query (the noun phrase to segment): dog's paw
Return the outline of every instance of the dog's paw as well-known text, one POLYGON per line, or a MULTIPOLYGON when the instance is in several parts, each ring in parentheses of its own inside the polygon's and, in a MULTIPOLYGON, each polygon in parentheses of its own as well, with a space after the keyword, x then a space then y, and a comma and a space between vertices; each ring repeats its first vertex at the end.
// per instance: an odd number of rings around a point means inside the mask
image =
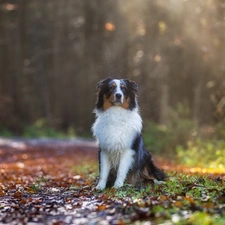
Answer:
POLYGON ((113 188, 119 188, 123 186, 124 184, 124 183, 119 181, 115 181, 113 188))
POLYGON ((101 182, 100 181, 96 187, 97 190, 101 190, 105 189, 106 185, 105 183, 101 182))

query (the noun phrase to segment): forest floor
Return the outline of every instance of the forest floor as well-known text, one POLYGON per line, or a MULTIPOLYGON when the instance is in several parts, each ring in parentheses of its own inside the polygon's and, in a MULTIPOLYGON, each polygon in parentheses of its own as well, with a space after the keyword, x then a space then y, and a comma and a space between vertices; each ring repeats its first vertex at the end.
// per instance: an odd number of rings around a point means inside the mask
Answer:
POLYGON ((225 174, 215 174, 211 171, 199 168, 190 168, 177 165, 162 159, 155 159, 157 165, 162 168, 170 175, 166 182, 151 182, 143 184, 139 189, 126 185, 118 190, 112 189, 97 192, 94 188, 96 184, 98 174, 97 151, 95 143, 91 141, 81 140, 70 141, 48 140, 0 139, 0 224, 52 224, 56 225, 73 224, 175 224, 200 224, 204 225, 217 224, 225 224, 225 174))

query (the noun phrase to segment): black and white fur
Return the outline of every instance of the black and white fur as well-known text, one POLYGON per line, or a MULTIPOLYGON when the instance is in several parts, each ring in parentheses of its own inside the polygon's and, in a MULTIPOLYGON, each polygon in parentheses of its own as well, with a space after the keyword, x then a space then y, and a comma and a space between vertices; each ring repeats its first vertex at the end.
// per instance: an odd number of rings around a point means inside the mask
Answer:
POLYGON ((164 180, 166 177, 165 173, 155 166, 152 160, 150 153, 145 149, 141 132, 142 128, 142 120, 139 111, 136 94, 138 87, 134 82, 126 79, 118 79, 108 78, 101 81, 97 84, 98 91, 97 96, 96 109, 95 107, 96 120, 92 127, 93 134, 97 139, 99 146, 99 160, 100 176, 98 184, 96 188, 101 189, 112 186, 118 188, 124 185, 125 180, 135 185, 139 183, 143 179, 148 179, 152 176, 159 180, 164 180))

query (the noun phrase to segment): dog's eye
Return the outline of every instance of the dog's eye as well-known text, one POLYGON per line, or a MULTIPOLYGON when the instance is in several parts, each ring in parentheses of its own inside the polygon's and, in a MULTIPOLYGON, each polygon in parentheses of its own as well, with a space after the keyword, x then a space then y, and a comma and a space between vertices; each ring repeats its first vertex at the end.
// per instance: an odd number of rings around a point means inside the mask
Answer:
POLYGON ((116 83, 111 83, 113 84, 110 84, 109 88, 111 89, 109 90, 114 90, 116 87, 116 83))
POLYGON ((121 86, 121 89, 125 89, 125 85, 123 83, 121 86))
POLYGON ((115 86, 111 85, 110 86, 109 88, 111 91, 115 89, 115 86))

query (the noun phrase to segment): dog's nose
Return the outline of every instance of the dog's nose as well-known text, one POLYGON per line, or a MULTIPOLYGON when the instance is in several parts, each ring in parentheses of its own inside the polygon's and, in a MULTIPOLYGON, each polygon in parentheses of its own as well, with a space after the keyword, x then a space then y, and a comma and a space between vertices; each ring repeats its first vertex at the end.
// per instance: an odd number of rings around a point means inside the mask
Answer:
POLYGON ((116 95, 116 99, 121 99, 122 95, 120 93, 116 93, 115 97, 116 95))

